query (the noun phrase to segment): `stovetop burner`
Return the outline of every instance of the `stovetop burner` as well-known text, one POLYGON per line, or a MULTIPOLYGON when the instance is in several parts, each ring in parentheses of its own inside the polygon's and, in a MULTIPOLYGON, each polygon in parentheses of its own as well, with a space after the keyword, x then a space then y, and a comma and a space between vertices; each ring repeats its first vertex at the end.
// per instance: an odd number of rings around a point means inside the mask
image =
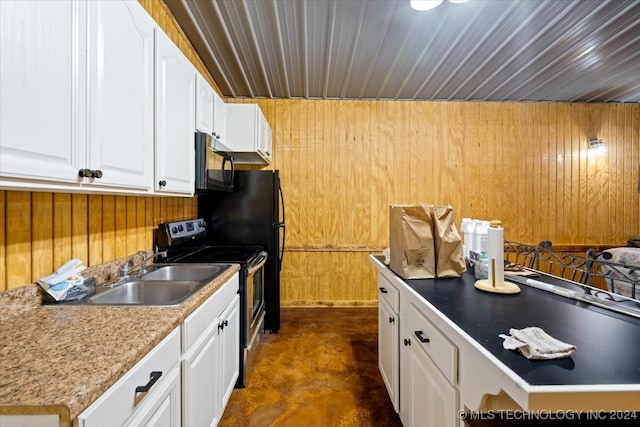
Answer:
POLYGON ((170 260, 172 262, 201 262, 232 263, 248 263, 262 252, 263 248, 259 246, 211 246, 207 245, 199 248, 194 248, 194 250, 176 257, 170 260))

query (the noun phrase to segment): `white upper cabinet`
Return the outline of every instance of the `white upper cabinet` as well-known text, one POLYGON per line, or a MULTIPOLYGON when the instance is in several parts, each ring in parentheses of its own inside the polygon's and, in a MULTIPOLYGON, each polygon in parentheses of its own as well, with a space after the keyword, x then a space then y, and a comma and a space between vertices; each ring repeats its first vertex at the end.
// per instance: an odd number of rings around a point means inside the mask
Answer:
POLYGON ((226 129, 227 137, 224 143, 234 152, 234 162, 241 164, 270 164, 271 160, 271 130, 260 108, 257 104, 227 104, 227 125, 226 129))
POLYGON ((195 187, 195 143, 194 134, 195 112, 195 91, 196 71, 194 67, 180 50, 160 28, 156 28, 156 115, 155 119, 156 139, 156 155, 155 192, 182 195, 193 195, 195 187))
POLYGON ((86 4, 73 1, 0 1, 0 185, 30 185, 19 179, 54 180, 75 184, 82 162, 78 159, 84 154, 80 144, 83 107, 78 92, 82 89, 79 77, 85 63, 84 52, 85 29, 82 17, 86 4))
POLYGON ((90 141, 88 154, 90 169, 102 171, 102 179, 95 179, 95 184, 143 188, 151 191, 153 179, 153 104, 154 94, 153 79, 154 31, 155 23, 138 2, 90 1, 89 38, 90 42, 89 71, 89 119, 88 124, 90 141))
POLYGON ((221 97, 214 91, 214 108, 213 131, 214 138, 225 144, 226 133, 227 113, 227 105, 221 97))
POLYGON ((196 82, 196 120, 195 127, 197 131, 209 134, 212 134, 214 130, 214 99, 215 91, 200 73, 196 73, 197 77, 196 82))
POLYGON ((153 186, 153 30, 155 23, 137 1, 82 2, 78 1, 8 1, 0 1, 0 57, 0 185, 7 188, 61 191, 149 193, 153 186))

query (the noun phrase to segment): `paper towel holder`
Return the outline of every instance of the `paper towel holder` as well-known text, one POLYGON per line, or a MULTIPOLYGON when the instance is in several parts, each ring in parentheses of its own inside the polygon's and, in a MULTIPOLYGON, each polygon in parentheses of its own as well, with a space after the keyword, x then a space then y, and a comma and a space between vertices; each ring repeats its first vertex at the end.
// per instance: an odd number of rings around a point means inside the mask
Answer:
MULTIPOLYGON (((504 240, 502 232, 502 225, 501 221, 495 220, 490 222, 490 229, 495 230, 496 234, 492 231, 489 232, 490 240, 492 235, 496 237, 494 243, 499 242, 500 247, 498 255, 497 255, 489 260, 491 269, 490 267, 489 269, 491 273, 489 278, 476 281, 474 287, 480 290, 493 293, 506 294, 516 294, 521 292, 520 287, 514 283, 508 282, 504 280, 504 275, 501 267, 498 272, 500 273, 496 274, 496 262, 500 263, 504 262, 502 245, 504 245, 504 240)), ((491 247, 492 242, 488 243, 491 247)), ((490 248, 490 254, 492 249, 490 248)))

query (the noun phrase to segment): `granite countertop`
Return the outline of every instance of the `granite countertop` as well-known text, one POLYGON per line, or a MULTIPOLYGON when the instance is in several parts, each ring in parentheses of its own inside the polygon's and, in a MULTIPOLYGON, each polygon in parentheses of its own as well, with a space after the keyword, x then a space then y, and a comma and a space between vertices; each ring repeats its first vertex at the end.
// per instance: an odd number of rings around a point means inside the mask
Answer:
MULTIPOLYGON (((111 307, 75 306, 53 307, 42 306, 40 286, 30 285, 13 292, 0 293, 0 414, 60 414, 63 424, 72 421, 186 318, 239 270, 236 263, 177 307, 111 307)), ((91 274, 104 277, 109 275, 103 271, 94 270, 91 274)))

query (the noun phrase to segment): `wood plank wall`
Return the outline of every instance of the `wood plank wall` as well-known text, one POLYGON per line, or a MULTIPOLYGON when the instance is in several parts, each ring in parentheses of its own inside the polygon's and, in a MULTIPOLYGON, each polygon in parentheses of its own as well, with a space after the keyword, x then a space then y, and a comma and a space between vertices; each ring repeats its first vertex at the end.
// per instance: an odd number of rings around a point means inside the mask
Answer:
POLYGON ((14 191, 0 191, 0 210, 5 227, 1 227, 5 234, 0 237, 2 244, 0 248, 0 272, 1 290, 30 283, 38 278, 49 274, 69 259, 80 258, 86 266, 96 265, 133 254, 140 250, 151 250, 153 246, 153 231, 159 223, 197 216, 197 203, 195 198, 98 195, 14 191))
POLYGON ((229 102, 258 102, 273 130, 274 144, 274 167, 281 171, 287 210, 287 244, 282 273, 282 300, 284 305, 308 304, 313 305, 368 304, 376 301, 376 276, 366 256, 388 246, 388 205, 398 203, 450 203, 457 214, 457 224, 464 217, 503 220, 506 239, 530 243, 547 239, 562 247, 610 246, 624 245, 629 237, 640 235, 640 198, 638 192, 638 170, 640 163, 640 104, 604 104, 307 100, 278 100, 258 99, 229 102), (608 150, 603 156, 589 153, 587 141, 590 136, 605 140, 608 150))

